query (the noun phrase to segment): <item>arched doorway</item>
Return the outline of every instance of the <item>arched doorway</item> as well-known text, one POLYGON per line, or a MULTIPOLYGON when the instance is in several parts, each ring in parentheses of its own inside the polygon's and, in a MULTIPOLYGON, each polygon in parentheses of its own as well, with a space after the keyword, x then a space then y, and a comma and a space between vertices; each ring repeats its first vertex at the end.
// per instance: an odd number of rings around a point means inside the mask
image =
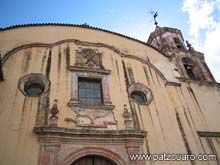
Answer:
POLYGON ((71 152, 67 155, 64 158, 59 164, 66 165, 80 165, 74 163, 78 163, 79 160, 88 157, 86 156, 91 156, 100 157, 105 160, 106 160, 111 163, 106 165, 110 165, 125 164, 129 164, 128 161, 129 160, 124 160, 121 156, 114 152, 108 149, 107 149, 100 147, 83 147, 83 148, 75 150, 71 152))
POLYGON ((95 155, 88 155, 83 157, 82 157, 78 159, 70 165, 115 165, 117 164, 108 159, 101 156, 95 155))

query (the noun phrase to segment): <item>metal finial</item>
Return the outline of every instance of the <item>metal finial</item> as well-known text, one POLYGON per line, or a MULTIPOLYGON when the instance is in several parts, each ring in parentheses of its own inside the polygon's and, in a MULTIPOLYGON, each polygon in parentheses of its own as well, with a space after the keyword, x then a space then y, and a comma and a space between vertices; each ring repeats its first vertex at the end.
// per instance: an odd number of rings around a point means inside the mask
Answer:
POLYGON ((156 20, 157 15, 158 17, 158 12, 155 12, 153 16, 154 20, 154 23, 157 27, 158 23, 156 20))
POLYGON ((150 14, 152 14, 153 15, 154 23, 157 27, 158 23, 156 19, 158 15, 158 12, 156 11, 150 10, 150 14))

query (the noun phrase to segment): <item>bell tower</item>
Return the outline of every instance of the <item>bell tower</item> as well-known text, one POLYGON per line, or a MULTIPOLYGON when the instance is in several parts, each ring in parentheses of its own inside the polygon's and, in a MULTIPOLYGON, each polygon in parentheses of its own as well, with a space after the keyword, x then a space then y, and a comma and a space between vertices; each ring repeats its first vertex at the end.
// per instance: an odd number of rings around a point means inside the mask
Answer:
POLYGON ((173 52, 176 51, 182 50, 186 50, 186 46, 185 46, 183 37, 181 31, 177 29, 167 27, 163 27, 157 26, 156 27, 155 31, 151 33, 148 39, 147 44, 148 44, 154 47, 164 53, 168 56, 172 56, 173 52))
POLYGON ((205 61, 203 53, 195 51, 194 49, 188 41, 186 41, 186 45, 185 45, 183 36, 180 30, 174 28, 166 27, 161 27, 157 25, 154 32, 151 33, 148 39, 147 44, 155 48, 165 55, 166 56, 176 65, 176 69, 177 69, 180 75, 179 79, 193 81, 199 81, 216 82, 209 69, 205 61))

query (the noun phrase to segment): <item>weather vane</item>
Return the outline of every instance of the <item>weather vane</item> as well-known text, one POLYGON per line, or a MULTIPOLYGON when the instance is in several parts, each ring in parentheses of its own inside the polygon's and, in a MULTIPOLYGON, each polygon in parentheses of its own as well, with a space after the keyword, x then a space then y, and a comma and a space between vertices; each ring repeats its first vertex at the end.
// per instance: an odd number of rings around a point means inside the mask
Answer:
POLYGON ((156 11, 150 10, 150 14, 152 14, 154 19, 154 23, 157 27, 158 23, 156 20, 156 19, 158 15, 158 12, 156 11))

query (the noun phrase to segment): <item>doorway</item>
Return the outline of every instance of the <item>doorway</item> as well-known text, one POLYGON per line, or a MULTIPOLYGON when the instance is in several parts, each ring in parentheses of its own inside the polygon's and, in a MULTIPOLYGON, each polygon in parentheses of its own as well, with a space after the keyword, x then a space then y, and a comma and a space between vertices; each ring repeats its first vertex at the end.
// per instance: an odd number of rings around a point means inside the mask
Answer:
POLYGON ((91 155, 87 155, 89 156, 85 156, 81 158, 80 158, 71 164, 72 165, 117 165, 110 160, 101 156, 91 155))

